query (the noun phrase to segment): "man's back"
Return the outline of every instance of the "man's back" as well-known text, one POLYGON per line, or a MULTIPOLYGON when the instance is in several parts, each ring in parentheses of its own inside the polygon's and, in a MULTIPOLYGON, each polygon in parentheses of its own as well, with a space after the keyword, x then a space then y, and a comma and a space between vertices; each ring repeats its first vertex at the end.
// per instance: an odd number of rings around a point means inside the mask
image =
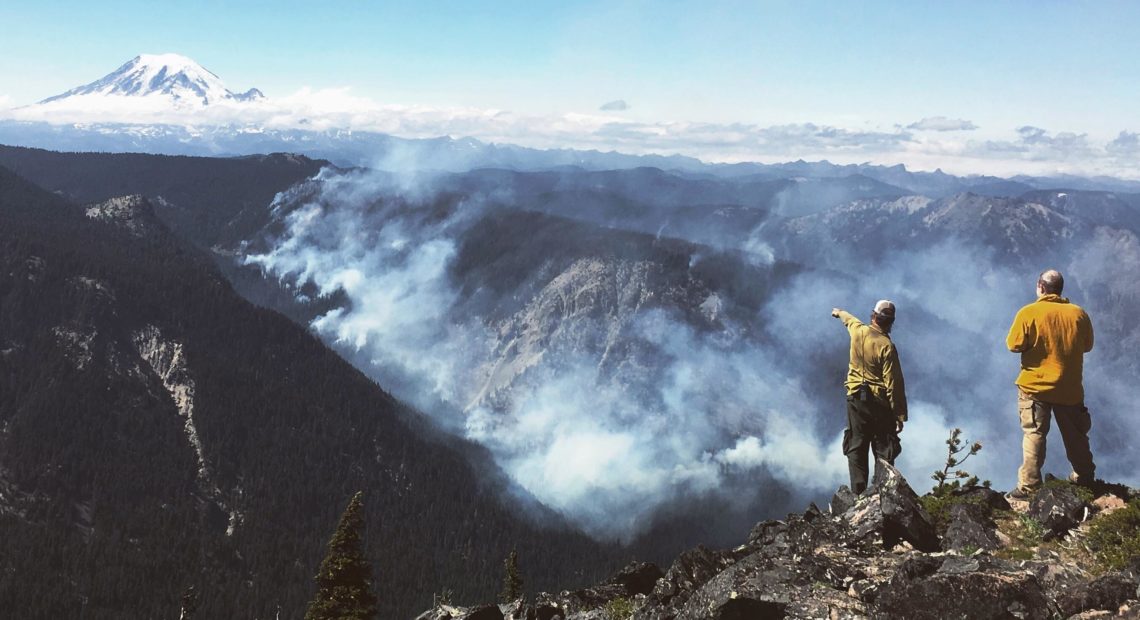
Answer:
POLYGON ((1075 405, 1083 403, 1083 355, 1093 348, 1093 331, 1091 321, 1083 309, 1056 294, 1047 294, 1019 310, 1007 337, 1007 345, 1012 352, 1021 352, 1021 371, 1015 383, 1025 392, 1039 400, 1064 405, 1075 405))
POLYGON ((863 384, 867 385, 873 394, 889 406, 892 412, 898 419, 907 420, 907 408, 903 376, 896 349, 889 336, 874 326, 865 324, 846 312, 841 312, 838 317, 842 320, 850 335, 849 369, 845 384, 849 394, 854 394, 859 386, 863 384))

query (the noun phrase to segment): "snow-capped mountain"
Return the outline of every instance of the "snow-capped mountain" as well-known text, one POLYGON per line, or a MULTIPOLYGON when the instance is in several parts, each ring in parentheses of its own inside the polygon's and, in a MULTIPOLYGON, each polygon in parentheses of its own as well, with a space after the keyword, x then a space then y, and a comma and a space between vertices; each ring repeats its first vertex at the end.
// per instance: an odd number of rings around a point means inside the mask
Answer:
POLYGON ((234 93, 228 89, 220 78, 191 59, 177 54, 143 54, 134 58, 103 78, 41 101, 41 105, 81 98, 138 98, 165 99, 181 106, 206 106, 224 101, 245 102, 264 99, 264 94, 254 87, 243 93, 234 93))

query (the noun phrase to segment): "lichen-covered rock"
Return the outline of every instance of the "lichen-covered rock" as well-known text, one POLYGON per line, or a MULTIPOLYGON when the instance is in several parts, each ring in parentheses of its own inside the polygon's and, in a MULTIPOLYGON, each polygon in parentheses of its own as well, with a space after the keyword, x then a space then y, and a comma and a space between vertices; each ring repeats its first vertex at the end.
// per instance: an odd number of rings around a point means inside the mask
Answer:
POLYGON ((855 539, 865 541, 881 541, 884 547, 889 548, 904 540, 919 550, 934 551, 939 549, 939 540, 932 520, 919 503, 918 497, 898 470, 884 461, 879 460, 874 483, 868 492, 859 497, 854 505, 842 516, 852 526, 855 539))
POLYGON ((730 566, 695 592, 675 616, 679 620, 700 620, 714 618, 804 618, 829 617, 833 610, 843 616, 854 617, 865 615, 866 609, 863 603, 846 595, 847 567, 821 554, 772 557, 765 553, 755 553, 730 566))
MULTIPOLYGON (((1032 548, 1030 558, 1015 562, 997 558, 984 551, 1001 548, 992 510, 1001 504, 988 489, 957 494, 969 500, 951 505, 944 549, 958 553, 920 549, 937 539, 913 492, 894 467, 881 463, 875 484, 840 515, 810 506, 806 512, 759 523, 750 532, 748 544, 729 550, 715 551, 700 547, 680 555, 663 575, 653 564, 631 563, 599 586, 556 595, 540 594, 531 608, 518 601, 500 609, 510 620, 610 620, 617 610, 633 610, 632 620, 684 620, 785 618, 965 619, 1136 617, 1140 560, 1130 569, 1095 578, 1067 545, 1032 548), (891 542, 909 541, 911 549, 891 542)), ((420 620, 482 619, 470 614, 484 609, 449 609, 451 613, 420 616, 420 620)), ((1072 489, 1061 486, 1056 494, 1046 494, 1042 506, 1062 506, 1072 489)))
POLYGON ((830 504, 830 510, 833 515, 842 515, 854 505, 856 501, 856 496, 852 490, 846 485, 841 485, 832 498, 830 504))
POLYGON ((876 603, 880 613, 875 617, 921 620, 941 620, 952 619, 973 620, 1019 618, 1030 620, 1054 618, 1058 612, 1033 574, 995 559, 986 557, 966 558, 955 556, 937 557, 921 556, 906 561, 878 596, 876 603))
POLYGON ((656 606, 674 607, 683 602, 697 589, 735 562, 735 556, 729 552, 719 551, 711 551, 701 545, 694 549, 683 553, 677 558, 656 585, 649 598, 656 606))
POLYGON ((1078 583, 1058 594, 1056 598, 1057 605, 1065 617, 1088 611, 1101 610, 1115 612, 1126 602, 1140 598, 1140 594, 1136 577, 1121 573, 1112 573, 1085 583, 1078 583))
POLYGON ((498 605, 490 604, 470 608, 465 615, 459 616, 454 620, 504 620, 504 615, 498 605))
POLYGON ((602 584, 597 586, 573 591, 564 591, 558 597, 558 602, 568 618, 575 614, 579 614, 604 607, 610 601, 620 598, 627 598, 628 594, 624 586, 615 584, 602 584))
POLYGON ((498 606, 503 614, 505 620, 537 620, 537 615, 534 607, 527 604, 525 597, 520 597, 514 601, 498 606))
POLYGON ((978 486, 971 486, 954 492, 955 496, 986 507, 988 508, 988 514, 994 510, 1011 510, 1011 505, 1003 494, 988 487, 978 486))
POLYGON ((987 508, 977 504, 964 503, 952 505, 949 512, 949 524, 942 540, 942 548, 947 551, 994 550, 1002 547, 997 535, 996 525, 990 516, 987 508))
POLYGON ((751 531, 749 537, 749 546, 763 546, 771 544, 781 535, 787 530, 787 523, 783 521, 773 520, 769 520, 758 523, 751 531))
POLYGON ((546 593, 540 593, 536 598, 534 606, 536 616, 536 620, 554 620, 557 618, 564 618, 565 614, 558 602, 550 595, 546 593))
POLYGON ((626 566, 606 582, 611 585, 618 585, 624 588, 628 595, 649 594, 653 591, 659 579, 665 576, 659 567, 652 563, 634 562, 626 566))
POLYGON ((498 605, 487 604, 468 608, 458 607, 447 605, 439 605, 417 617, 416 620, 504 620, 504 614, 498 605))
POLYGON ((1077 493, 1075 489, 1068 486, 1046 487, 1037 492, 1031 500, 1029 506, 1028 515, 1041 523, 1045 529, 1045 538, 1050 539, 1064 536, 1068 531, 1081 523, 1088 514, 1088 505, 1077 493))

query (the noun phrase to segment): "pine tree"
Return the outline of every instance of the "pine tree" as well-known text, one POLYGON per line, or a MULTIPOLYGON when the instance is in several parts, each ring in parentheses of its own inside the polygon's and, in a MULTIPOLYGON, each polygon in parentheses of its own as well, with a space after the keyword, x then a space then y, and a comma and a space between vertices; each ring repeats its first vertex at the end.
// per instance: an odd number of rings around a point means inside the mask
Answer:
POLYGON ((371 620, 377 615, 377 600, 372 591, 372 566, 363 554, 362 543, 364 524, 362 501, 364 492, 358 492, 354 496, 342 516, 329 544, 329 550, 316 575, 318 590, 305 615, 305 620, 371 620))
POLYGON ((523 581, 519 573, 518 564, 518 555, 516 550, 513 548, 504 563, 505 572, 501 600, 505 603, 513 602, 522 596, 523 581))
MULTIPOLYGON (((931 477, 938 483, 933 489, 933 493, 938 496, 963 488, 975 486, 979 479, 959 467, 969 458, 979 453, 982 448, 981 442, 975 442, 968 447, 968 454, 959 458, 959 454, 967 450, 961 438, 962 429, 956 428, 951 431, 949 438, 946 442, 948 449, 945 465, 942 470, 936 470, 931 477)), ((987 480, 982 486, 989 487, 989 482, 987 480)))

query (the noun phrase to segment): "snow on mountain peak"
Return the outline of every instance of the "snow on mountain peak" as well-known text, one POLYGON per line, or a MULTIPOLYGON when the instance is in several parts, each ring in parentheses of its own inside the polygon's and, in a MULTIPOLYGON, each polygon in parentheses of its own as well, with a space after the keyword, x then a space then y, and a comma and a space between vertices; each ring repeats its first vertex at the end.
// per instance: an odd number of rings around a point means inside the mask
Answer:
POLYGON ((43 100, 39 103, 50 103, 72 98, 91 96, 165 98, 181 105, 198 105, 205 106, 227 100, 240 102, 264 99, 264 95, 256 88, 240 94, 231 92, 217 75, 206 69, 190 58, 177 54, 167 53, 163 54, 144 54, 137 56, 111 73, 96 81, 43 100))

